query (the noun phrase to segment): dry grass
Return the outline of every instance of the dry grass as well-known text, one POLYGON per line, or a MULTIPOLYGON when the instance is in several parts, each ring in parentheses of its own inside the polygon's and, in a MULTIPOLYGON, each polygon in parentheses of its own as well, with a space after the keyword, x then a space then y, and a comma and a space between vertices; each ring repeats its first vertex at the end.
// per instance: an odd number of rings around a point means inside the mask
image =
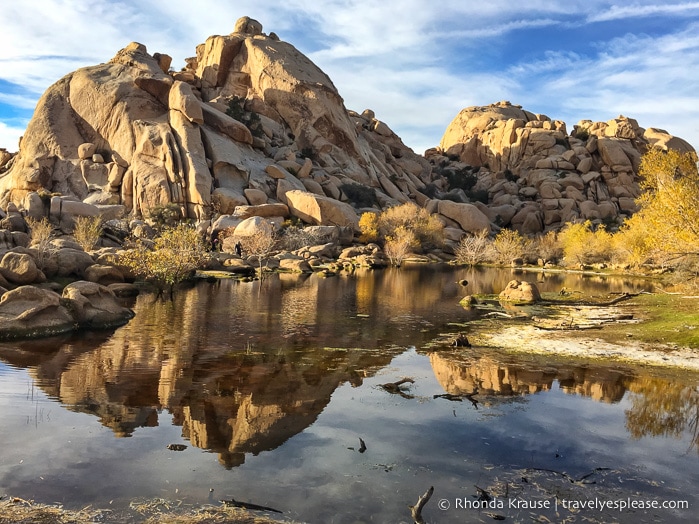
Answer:
POLYGON ((134 523, 157 524, 165 522, 173 524, 292 524, 287 520, 274 520, 265 516, 259 516, 238 508, 223 506, 211 506, 195 507, 183 505, 181 501, 168 501, 161 499, 135 501, 130 504, 131 511, 120 512, 111 510, 102 510, 89 507, 79 510, 66 510, 60 506, 46 505, 14 497, 0 500, 0 524, 88 524, 97 523, 130 524, 134 523))

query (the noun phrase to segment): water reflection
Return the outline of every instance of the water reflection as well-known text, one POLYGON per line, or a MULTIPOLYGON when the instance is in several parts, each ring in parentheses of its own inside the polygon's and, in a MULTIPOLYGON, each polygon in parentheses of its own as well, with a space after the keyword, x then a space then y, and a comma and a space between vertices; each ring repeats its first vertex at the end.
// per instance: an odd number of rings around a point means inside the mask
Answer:
MULTIPOLYGON (((434 398, 435 392, 462 395, 478 390, 479 414, 503 402, 545 397, 541 393, 560 391, 623 409, 627 434, 633 438, 690 435, 690 446, 698 450, 699 395, 695 376, 657 372, 642 368, 520 355, 476 348, 435 347, 434 342, 480 314, 457 306, 465 293, 495 293, 514 276, 510 271, 479 270, 430 267, 412 270, 369 272, 332 278, 280 274, 256 283, 233 282, 201 283, 177 294, 172 302, 141 295, 133 306, 137 313, 133 321, 112 333, 97 333, 33 342, 0 344, 0 358, 13 366, 27 369, 37 386, 72 411, 90 414, 119 438, 145 433, 138 428, 173 425, 192 446, 216 453, 224 468, 243 471, 253 456, 279 448, 296 435, 309 432, 324 413, 334 421, 378 432, 370 442, 372 453, 382 446, 394 449, 376 424, 398 427, 414 417, 393 410, 395 401, 404 406, 433 406, 418 417, 432 416, 435 424, 412 428, 415 436, 394 445, 405 449, 418 448, 417 434, 426 440, 415 457, 422 457, 429 448, 431 465, 444 463, 446 472, 452 471, 451 454, 429 443, 466 431, 458 418, 447 421, 436 418, 446 400, 434 398), (416 348, 422 368, 400 368, 400 372, 415 375, 415 399, 395 399, 384 392, 371 391, 396 362, 413 353, 406 348, 416 348), (369 414, 370 404, 338 406, 337 396, 348 399, 347 387, 381 405, 369 414), (466 290, 456 282, 462 278, 470 281, 466 290), (419 392, 431 379, 435 389, 419 392)), ((520 277, 538 281, 543 292, 567 288, 601 293, 642 290, 644 283, 556 274, 528 274, 520 277)), ((319 456, 335 457, 350 444, 319 444, 319 456)), ((498 444, 505 451, 511 446, 509 431, 498 444)))
POLYGON ((605 367, 560 363, 556 364, 532 361, 524 357, 508 360, 506 355, 486 354, 478 354, 473 350, 467 354, 443 353, 430 353, 430 360, 437 379, 447 393, 458 395, 478 391, 483 395, 506 396, 518 396, 551 390, 555 383, 565 392, 585 396, 601 402, 615 403, 620 401, 635 379, 630 371, 605 367))

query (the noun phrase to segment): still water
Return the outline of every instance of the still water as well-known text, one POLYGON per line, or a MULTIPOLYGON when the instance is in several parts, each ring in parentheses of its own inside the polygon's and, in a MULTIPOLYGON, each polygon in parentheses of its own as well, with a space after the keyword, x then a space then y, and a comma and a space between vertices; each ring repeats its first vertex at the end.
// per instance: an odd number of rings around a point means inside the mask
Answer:
MULTIPOLYGON (((127 508, 132 499, 161 498, 199 505, 231 498, 281 510, 285 518, 314 523, 412 522, 408 508, 432 485, 435 493, 422 512, 427 522, 489 522, 498 515, 516 523, 544 517, 553 522, 694 522, 699 500, 699 376, 670 370, 518 355, 485 348, 455 348, 433 343, 469 328, 479 315, 457 305, 466 293, 498 293, 513 276, 509 271, 464 269, 434 266, 359 273, 334 277, 275 275, 260 282, 203 282, 177 293, 173 301, 160 301, 143 294, 133 304, 137 317, 117 331, 0 345, 0 493, 73 507, 127 508), (415 381, 399 394, 391 394, 379 386, 408 377, 415 381), (686 500, 690 509, 620 509, 620 505, 683 505, 686 500), (185 444, 184 451, 170 451, 168 444, 185 444), (464 277, 471 282, 466 290, 455 282, 464 277)), ((580 290, 592 294, 641 290, 648 284, 601 277, 531 274, 518 277, 537 282, 541 291, 580 290)))

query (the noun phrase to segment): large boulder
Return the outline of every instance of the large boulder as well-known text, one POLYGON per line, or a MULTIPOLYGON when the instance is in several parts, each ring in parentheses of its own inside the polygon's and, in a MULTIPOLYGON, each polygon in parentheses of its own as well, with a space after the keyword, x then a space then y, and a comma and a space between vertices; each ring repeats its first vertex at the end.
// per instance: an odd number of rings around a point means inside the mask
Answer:
POLYGON ((286 193, 287 202, 291 214, 312 225, 333 225, 337 226, 350 227, 358 232, 358 224, 359 220, 357 214, 350 205, 328 197, 298 190, 293 190, 286 193))
POLYGON ((528 303, 534 303, 541 300, 540 292, 535 284, 526 281, 512 280, 508 284, 504 290, 499 295, 499 300, 507 302, 528 303))
POLYGON ((36 265, 35 261, 32 256, 23 253, 9 252, 4 255, 0 261, 0 273, 8 282, 19 285, 24 285, 32 283, 38 280, 43 280, 43 275, 36 265))
POLYGON ((462 230, 472 233, 477 233, 484 230, 488 232, 491 230, 490 221, 487 216, 474 205, 469 203, 459 203, 447 200, 443 200, 438 203, 437 211, 443 216, 458 223, 462 230))
POLYGON ((81 250, 68 248, 57 250, 54 256, 57 266, 57 276, 71 276, 84 277, 86 269, 95 263, 93 258, 87 253, 81 250))
POLYGON ((81 328, 102 329, 123 325, 135 315, 131 310, 122 306, 118 301, 115 294, 108 287, 92 282, 78 281, 70 284, 63 289, 62 298, 71 312, 75 321, 81 328))
POLYGON ((61 304, 60 296, 53 291, 30 286, 23 286, 13 290, 5 292, 0 299, 0 339, 35 338, 54 335, 71 331, 75 328, 75 321, 65 306, 61 304))

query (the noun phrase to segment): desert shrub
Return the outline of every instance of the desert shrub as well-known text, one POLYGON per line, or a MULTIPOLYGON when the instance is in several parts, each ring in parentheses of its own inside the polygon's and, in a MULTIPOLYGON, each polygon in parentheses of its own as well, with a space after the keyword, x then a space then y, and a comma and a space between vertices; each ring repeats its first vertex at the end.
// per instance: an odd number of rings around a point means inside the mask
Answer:
POLYGON ((359 240, 364 243, 376 242, 379 238, 379 217, 378 213, 370 212, 366 212, 361 215, 359 222, 359 227, 361 234, 359 240))
POLYGON ((590 135, 589 131, 587 129, 577 128, 576 129, 574 134, 575 138, 576 138, 582 141, 587 141, 590 135))
POLYGON ((499 264, 506 265, 510 264, 513 260, 521 258, 526 254, 529 248, 529 240, 523 237, 520 233, 515 230, 507 229, 502 229, 496 236, 492 244, 492 257, 495 262, 499 264))
POLYGON ((247 235, 241 235, 233 234, 233 239, 240 242, 243 253, 247 256, 253 256, 257 258, 258 262, 258 269, 261 274, 263 267, 263 262, 270 256, 277 246, 278 240, 276 232, 273 225, 269 224, 269 227, 259 227, 253 234, 247 235))
POLYGON ((428 183, 421 192, 426 196, 430 198, 435 198, 436 196, 439 191, 437 187, 434 183, 428 183))
POLYGON ((307 147, 302 148, 300 152, 301 157, 306 158, 313 160, 315 160, 316 154, 312 147, 311 147, 305 146, 307 147))
POLYGON ((486 229, 472 235, 468 235, 462 238, 455 250, 455 255, 458 263, 470 265, 477 265, 488 261, 489 254, 491 249, 491 242, 489 238, 489 233, 486 229))
POLYGON ((349 201, 357 207, 370 207, 377 203, 376 193, 374 188, 356 183, 343 183, 339 188, 345 195, 349 201))
POLYGON ((209 258, 207 246, 194 227, 188 224, 181 223, 174 227, 166 227, 154 241, 152 248, 142 242, 138 242, 135 247, 122 253, 119 262, 139 277, 154 284, 162 291, 168 290, 172 292, 174 286, 192 277, 196 270, 204 266, 209 258))
POLYGON ((226 110, 226 114, 247 126, 253 136, 260 138, 264 135, 259 114, 253 111, 249 112, 245 110, 245 99, 237 96, 235 96, 229 100, 228 107, 226 110))
POLYGON ((451 170, 445 170, 444 173, 449 185, 449 189, 462 189, 467 192, 474 187, 478 180, 476 175, 471 172, 469 168, 464 168, 457 171, 451 170))
POLYGON ((49 258, 57 250, 50 244, 54 236, 53 227, 47 218, 43 217, 40 221, 27 216, 26 221, 29 231, 32 246, 37 250, 37 265, 41 270, 45 269, 49 258))
POLYGON ((504 170, 504 173, 505 179, 511 182, 515 182, 519 179, 518 175, 514 174, 509 168, 504 170))
POLYGON ((73 236, 78 244, 86 251, 89 251, 93 249, 99 240, 102 230, 102 221, 101 217, 81 217, 75 217, 75 224, 73 232, 73 236))
POLYGON ((392 265, 400 266, 407 255, 415 248, 419 246, 417 238, 413 231, 404 226, 399 226, 389 235, 385 238, 384 252, 389 259, 392 265))
POLYGON ((182 216, 181 208, 178 204, 171 202, 164 205, 155 206, 148 211, 148 218, 153 225, 158 229, 175 227, 180 220, 182 216))
POLYGON ((431 215, 427 210, 411 202, 409 202, 389 208, 381 213, 378 218, 378 229, 379 237, 387 238, 396 236, 396 231, 401 227, 411 231, 414 235, 418 246, 442 245, 443 241, 443 225, 435 215, 431 215))
POLYGON ((487 189, 481 189, 477 190, 470 190, 466 191, 466 194, 472 202, 477 201, 484 203, 484 204, 488 204, 489 199, 489 195, 487 189))
POLYGON ((602 226, 594 228, 589 220, 583 223, 570 223, 560 231, 558 237, 563 250, 564 262, 567 265, 586 264, 608 262, 614 258, 614 246, 612 235, 602 226))
POLYGON ((290 251, 296 250, 306 246, 312 246, 318 244, 318 235, 309 231, 305 228, 294 225, 289 225, 281 229, 281 236, 279 240, 281 248, 290 251))
POLYGON ((563 250, 557 237, 556 231, 549 231, 548 233, 535 237, 531 243, 531 253, 533 257, 539 258, 547 262, 557 262, 563 255, 563 250))

